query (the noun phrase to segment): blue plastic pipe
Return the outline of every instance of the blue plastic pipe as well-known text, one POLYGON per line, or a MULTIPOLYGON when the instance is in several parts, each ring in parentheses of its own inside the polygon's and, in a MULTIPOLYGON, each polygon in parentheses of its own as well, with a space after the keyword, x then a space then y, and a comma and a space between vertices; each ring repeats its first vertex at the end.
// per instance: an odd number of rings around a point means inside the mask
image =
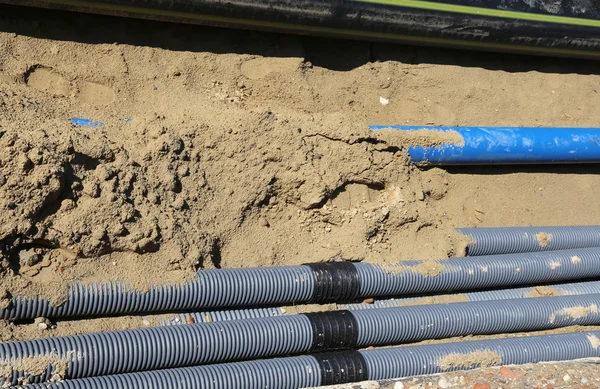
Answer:
POLYGON ((537 128, 519 127, 446 127, 424 126, 370 126, 371 130, 392 129, 400 131, 415 131, 420 130, 440 132, 454 131, 464 138, 464 145, 447 144, 431 147, 425 147, 413 145, 408 146, 409 156, 414 162, 435 165, 476 165, 499 164, 541 164, 564 163, 595 163, 600 162, 600 128, 555 128, 541 127, 537 128))

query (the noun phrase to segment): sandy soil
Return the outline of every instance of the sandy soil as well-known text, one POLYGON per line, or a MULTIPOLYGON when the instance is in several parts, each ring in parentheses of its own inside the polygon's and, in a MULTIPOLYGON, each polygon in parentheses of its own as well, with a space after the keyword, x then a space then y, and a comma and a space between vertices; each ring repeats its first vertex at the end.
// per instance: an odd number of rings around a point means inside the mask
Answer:
MULTIPOLYGON (((280 265, 344 259, 384 263, 408 259, 438 259, 461 254, 463 244, 453 228, 483 226, 599 224, 600 208, 596 189, 600 184, 598 166, 525 167, 419 168, 411 164, 402 149, 412 142, 438 142, 420 135, 412 139, 368 131, 368 124, 552 126, 596 126, 600 121, 600 81, 595 64, 563 60, 471 53, 216 29, 0 6, 0 303, 15 295, 44 295, 58 305, 64 300, 66 287, 71 281, 125 280, 141 290, 161 282, 178 283, 190 278, 197 269, 280 265), (73 125, 71 117, 91 119, 97 127, 73 125)), ((36 337, 29 324, 3 323, 0 333, 5 341, 36 337)), ((135 327, 139 321, 131 318, 87 326, 85 321, 73 324, 78 332, 135 327)))

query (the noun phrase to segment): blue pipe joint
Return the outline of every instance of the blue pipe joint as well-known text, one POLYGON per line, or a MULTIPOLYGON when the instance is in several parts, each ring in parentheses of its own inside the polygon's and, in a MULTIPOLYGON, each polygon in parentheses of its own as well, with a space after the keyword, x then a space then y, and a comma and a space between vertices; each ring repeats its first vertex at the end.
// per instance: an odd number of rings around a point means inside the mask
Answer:
POLYGON ((464 145, 446 144, 430 147, 410 145, 408 151, 410 158, 416 163, 435 165, 480 165, 503 164, 545 164, 568 163, 600 163, 600 128, 560 128, 496 127, 468 127, 404 126, 370 126, 371 130, 393 129, 401 131, 415 131, 420 130, 446 132, 454 131, 464 138, 464 145))

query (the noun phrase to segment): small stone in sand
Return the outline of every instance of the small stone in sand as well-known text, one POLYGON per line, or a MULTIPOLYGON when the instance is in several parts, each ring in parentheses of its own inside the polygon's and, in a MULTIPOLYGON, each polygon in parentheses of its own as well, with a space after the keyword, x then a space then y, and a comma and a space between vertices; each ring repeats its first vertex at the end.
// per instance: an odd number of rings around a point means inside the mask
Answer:
POLYGON ((510 369, 504 366, 500 367, 499 371, 502 376, 506 378, 515 379, 519 378, 519 376, 510 369))
POLYGON ((270 227, 270 225, 268 221, 265 217, 260 217, 258 221, 258 223, 260 227, 264 227, 266 228, 270 227))
POLYGON ((444 389, 445 389, 449 388, 453 386, 445 377, 441 377, 438 382, 438 387, 444 389))
POLYGON ((47 319, 43 317, 39 317, 34 320, 34 323, 37 325, 38 329, 43 331, 48 329, 51 325, 51 322, 47 319))

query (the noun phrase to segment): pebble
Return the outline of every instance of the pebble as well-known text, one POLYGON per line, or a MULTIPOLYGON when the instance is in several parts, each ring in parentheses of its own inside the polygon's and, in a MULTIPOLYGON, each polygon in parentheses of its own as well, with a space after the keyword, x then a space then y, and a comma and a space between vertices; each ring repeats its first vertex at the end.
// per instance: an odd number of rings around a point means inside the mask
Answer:
POLYGON ((49 328, 50 328, 51 323, 47 318, 41 317, 39 317, 34 320, 34 323, 37 325, 38 329, 43 331, 48 329, 49 328))
POLYGON ((125 227, 120 223, 115 223, 111 228, 111 233, 118 236, 123 235, 126 231, 125 227))
POLYGON ((262 227, 266 228, 270 227, 270 225, 268 221, 265 217, 260 217, 258 221, 259 226, 262 227))
POLYGON ((175 200, 174 200, 172 204, 173 208, 178 209, 176 210, 181 210, 186 207, 187 203, 186 202, 181 196, 177 196, 175 200))
POLYGON ((452 388, 450 387, 454 386, 449 382, 448 381, 445 377, 441 377, 438 382, 438 386, 442 389, 452 388))
POLYGON ((140 253, 149 252, 155 251, 158 247, 156 241, 155 243, 152 239, 146 238, 144 238, 137 242, 137 246, 138 250, 140 253))
POLYGON ((177 170, 177 174, 181 177, 185 177, 189 176, 190 172, 189 167, 184 165, 181 165, 177 170))
POLYGON ((508 368, 504 366, 502 366, 501 368, 500 366, 499 372, 502 376, 506 378, 515 379, 519 378, 519 376, 511 370, 508 368))
POLYGON ((569 382, 571 379, 571 377, 567 374, 563 376, 563 381, 565 382, 569 382))
POLYGON ((363 303, 372 304, 374 303, 374 298, 367 298, 363 300, 363 303))
POLYGON ((19 252, 19 261, 22 266, 24 265, 29 266, 33 266, 40 262, 41 260, 41 256, 37 254, 34 250, 30 249, 31 250, 23 250, 19 252))
POLYGON ((588 378, 582 377, 580 381, 582 384, 585 384, 589 382, 589 380, 587 379, 588 378))
POLYGON ((490 389, 490 384, 488 383, 475 383, 472 388, 473 389, 490 389))
POLYGON ((92 198, 97 198, 101 195, 101 190, 98 184, 93 182, 91 183, 89 182, 84 185, 83 193, 87 195, 92 198))
POLYGON ((61 201, 61 206, 60 206, 62 211, 68 211, 74 209, 76 205, 74 201, 70 199, 65 199, 61 201))
POLYGON ((390 211, 389 207, 382 207, 381 210, 382 215, 385 217, 387 217, 389 215, 390 211))

